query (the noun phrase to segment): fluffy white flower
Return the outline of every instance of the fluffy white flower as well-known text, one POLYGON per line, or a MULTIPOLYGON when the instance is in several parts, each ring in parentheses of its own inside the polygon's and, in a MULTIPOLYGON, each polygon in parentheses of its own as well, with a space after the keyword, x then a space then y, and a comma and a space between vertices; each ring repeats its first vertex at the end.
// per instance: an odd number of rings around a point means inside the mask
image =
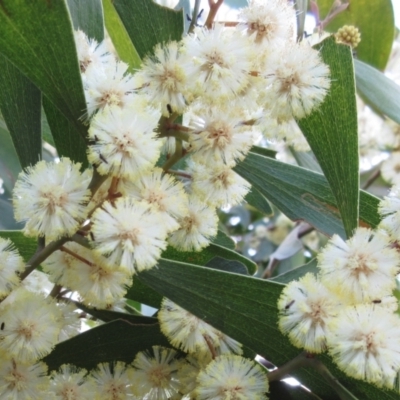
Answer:
POLYGON ((269 64, 269 68, 265 71, 266 85, 265 95, 267 98, 267 107, 271 108, 274 116, 288 120, 292 117, 301 118, 311 113, 311 111, 320 105, 324 99, 330 86, 330 71, 328 66, 323 63, 317 50, 315 50, 305 42, 288 44, 273 53, 273 58, 269 64))
POLYGON ((171 175, 165 174, 163 170, 159 168, 155 168, 146 174, 142 174, 140 178, 133 182, 128 182, 121 189, 126 196, 134 198, 138 200, 146 200, 157 212, 161 213, 163 222, 167 230, 171 232, 179 228, 177 218, 183 218, 187 215, 188 209, 187 205, 188 201, 187 196, 184 190, 182 183, 178 181, 171 175))
POLYGON ((46 240, 54 240, 66 235, 73 235, 86 216, 87 211, 86 206, 90 196, 90 192, 87 188, 89 183, 91 172, 87 170, 82 174, 80 170, 81 164, 72 162, 69 158, 62 158, 59 163, 40 161, 33 167, 28 167, 25 172, 20 173, 13 192, 13 204, 17 221, 27 221, 24 230, 25 234, 31 236, 46 236, 46 240))
POLYGON ((47 375, 47 366, 43 363, 39 363, 32 365, 26 365, 14 360, 2 360, 0 367, 0 398, 6 400, 44 400, 54 400, 54 395, 48 390, 50 382, 49 378, 47 375))
POLYGON ((172 41, 165 45, 157 44, 154 50, 154 55, 146 58, 143 63, 140 71, 135 75, 135 79, 139 79, 142 86, 142 92, 148 95, 152 104, 159 107, 160 104, 164 115, 168 116, 167 104, 171 107, 173 112, 182 113, 186 106, 184 94, 187 84, 187 77, 185 69, 182 64, 182 60, 180 52, 180 47, 179 43, 172 41))
POLYGON ((237 31, 230 31, 220 26, 210 30, 203 28, 196 28, 195 33, 188 36, 184 39, 184 44, 187 58, 187 62, 184 66, 186 70, 193 94, 202 96, 202 101, 207 101, 216 104, 235 98, 237 94, 245 88, 249 84, 250 60, 250 50, 249 42, 237 31))
POLYGON ((350 239, 346 242, 337 235, 333 236, 327 245, 318 256, 318 262, 322 283, 347 303, 357 303, 373 301, 387 295, 391 295, 395 285, 395 277, 399 271, 400 260, 399 255, 395 249, 390 247, 390 241, 386 234, 381 231, 374 232, 365 228, 358 228, 350 239))
POLYGON ((94 244, 97 251, 109 258, 109 262, 113 264, 120 265, 131 273, 151 268, 156 264, 162 252, 166 247, 166 239, 167 231, 163 223, 161 214, 152 209, 150 204, 133 199, 124 197, 119 199, 113 204, 106 202, 101 209, 97 209, 93 215, 92 224, 93 222, 92 230, 95 240, 94 244))
POLYGON ((242 9, 239 14, 239 20, 240 22, 239 29, 244 29, 248 35, 252 37, 257 44, 262 45, 271 46, 293 38, 296 18, 294 8, 287 2, 283 0, 270 0, 266 2, 258 0, 250 0, 248 7, 242 9))
POLYGON ((131 179, 135 179, 141 174, 153 167, 160 155, 161 141, 156 140, 156 134, 152 131, 156 128, 157 120, 153 120, 140 114, 133 114, 133 110, 123 109, 116 107, 110 107, 97 114, 93 120, 89 132, 89 137, 95 143, 89 146, 88 155, 88 160, 98 166, 98 172, 103 175, 108 174, 119 177, 127 177, 131 179))
POLYGON ((381 174, 384 179, 388 182, 393 184, 397 184, 400 183, 400 151, 396 151, 391 153, 389 158, 382 163, 381 168, 381 174))
POLYGON ((22 258, 12 244, 11 240, 7 239, 0 238, 0 298, 6 296, 10 291, 18 286, 20 282, 19 278, 17 274, 23 271, 25 266, 24 262, 22 258))
POLYGON ((196 390, 198 400, 217 400, 248 399, 257 400, 266 399, 266 393, 269 387, 267 376, 260 366, 252 361, 236 355, 224 355, 218 357, 208 364, 206 368, 200 372, 197 378, 198 386, 196 390))
POLYGON ((204 199, 206 203, 214 207, 218 207, 226 205, 236 205, 242 202, 244 198, 249 191, 251 186, 248 182, 235 172, 230 167, 223 164, 206 165, 198 163, 190 163, 189 168, 192 178, 191 188, 194 194, 198 195, 200 199, 204 199))
POLYGON ((216 109, 204 113, 201 117, 194 118, 191 125, 192 131, 189 137, 189 142, 191 145, 192 157, 195 161, 210 165, 221 162, 231 166, 235 165, 237 161, 243 160, 255 141, 255 134, 252 127, 243 125, 241 118, 230 113, 223 113, 216 109))
POLYGON ((319 353, 326 349, 326 325, 330 318, 338 312, 339 303, 335 296, 327 290, 327 288, 310 273, 309 273, 297 281, 292 281, 284 288, 278 302, 279 315, 279 328, 283 333, 288 335, 291 342, 297 347, 303 348, 310 352, 319 353))
POLYGON ((180 224, 180 228, 171 235, 168 239, 169 244, 181 251, 199 251, 208 245, 212 237, 214 237, 217 233, 218 217, 214 208, 206 205, 198 200, 196 196, 192 195, 189 199, 188 207, 189 209, 188 215, 183 218, 178 220, 180 224))
POLYGON ((175 350, 166 348, 159 346, 153 346, 151 350, 143 352, 139 352, 136 356, 132 366, 137 369, 131 373, 131 380, 133 392, 138 398, 145 399, 167 399, 171 398, 178 393, 179 387, 179 382, 177 377, 177 373, 180 363, 176 358, 177 354, 175 350))
POLYGON ((400 321, 399 316, 384 308, 373 305, 359 304, 361 305, 345 307, 328 325, 328 341, 329 351, 334 360, 345 373, 357 379, 361 379, 380 386, 393 387, 397 372, 400 368, 400 321))
POLYGON ((0 348, 19 362, 33 362, 49 353, 57 342, 61 327, 60 324, 61 314, 55 303, 45 298, 41 295, 29 292, 25 290, 18 291, 18 297, 10 304, 6 304, 2 310, 0 317, 2 328, 0 332, 0 348))

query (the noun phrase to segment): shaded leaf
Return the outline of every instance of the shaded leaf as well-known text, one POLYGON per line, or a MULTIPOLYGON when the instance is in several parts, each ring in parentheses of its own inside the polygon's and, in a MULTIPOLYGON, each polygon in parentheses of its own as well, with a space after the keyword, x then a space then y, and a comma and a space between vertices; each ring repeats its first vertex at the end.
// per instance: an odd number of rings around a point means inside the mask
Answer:
MULTIPOLYGON (((331 23, 327 25, 326 30, 329 32, 335 32, 344 25, 354 25, 361 31, 361 41, 356 50, 357 54, 357 58, 379 69, 383 70, 387 63, 390 53, 395 32, 394 17, 393 8, 391 0, 351 0, 348 8, 333 19, 331 23)), ((334 4, 332 0, 318 0, 318 4, 320 11, 321 19, 325 18, 330 8, 334 4)))
POLYGON ((223 232, 220 230, 217 231, 217 235, 212 241, 213 243, 223 247, 225 247, 231 250, 235 250, 235 242, 228 236, 223 232))
POLYGON ((122 361, 127 363, 131 363, 138 352, 148 349, 155 345, 170 347, 169 342, 161 332, 158 323, 151 325, 133 324, 125 320, 116 320, 84 332, 73 338, 56 345, 53 351, 42 360, 47 364, 50 371, 58 369, 62 364, 72 364, 90 370, 96 367, 98 363, 117 361, 122 361))
POLYGON ((229 272, 246 275, 249 275, 247 270, 245 266, 241 263, 237 261, 234 261, 226 260, 220 257, 214 257, 213 259, 208 262, 205 266, 210 268, 219 270, 229 272))
POLYGON ((86 105, 80 73, 70 17, 65 1, 43 0, 38 0, 34 2, 27 0, 1 0, 0 5, 0 52, 34 83, 51 102, 75 125, 78 132, 85 138, 87 129, 80 120, 86 109, 86 105))
POLYGON ((113 5, 112 0, 102 0, 104 11, 105 24, 108 32, 120 59, 129 65, 131 73, 135 69, 140 67, 141 61, 140 57, 135 48, 120 18, 113 5))
POLYGON ((352 56, 350 47, 336 44, 334 38, 330 37, 317 46, 324 61, 329 66, 331 73, 331 88, 323 103, 309 115, 298 121, 299 125, 320 165, 336 199, 337 207, 341 215, 347 237, 351 237, 354 230, 358 225, 359 185, 359 172, 357 114, 352 56))
POLYGON ((298 280, 299 279, 307 273, 313 273, 315 276, 318 272, 317 263, 317 261, 315 258, 308 263, 304 265, 300 266, 289 271, 272 278, 270 280, 284 284, 286 284, 294 280, 298 280))
POLYGON ((138 302, 158 309, 160 307, 163 296, 158 293, 138 279, 134 277, 132 286, 128 290, 125 296, 125 298, 133 300, 138 302))
POLYGON ((400 125, 400 86, 376 69, 358 60, 354 61, 357 90, 366 102, 376 110, 387 116, 400 125))
POLYGON ((10 134, 21 165, 24 168, 35 163, 41 159, 42 148, 41 135, 41 94, 37 87, 25 76, 6 58, 0 53, 0 109, 10 134))
POLYGON ((72 19, 75 31, 79 29, 86 33, 87 37, 95 39, 97 42, 101 42, 104 38, 104 26, 102 5, 101 0, 67 0, 68 6, 72 19))
POLYGON ((273 215, 273 211, 268 201, 258 190, 253 187, 251 189, 245 197, 244 200, 246 202, 253 207, 267 216, 271 216, 273 215))
POLYGON ((25 225, 21 223, 17 223, 14 218, 13 206, 12 206, 11 202, 7 201, 4 199, 0 197, 0 229, 3 230, 11 230, 20 229, 25 225))
POLYGON ((175 11, 169 8, 161 6, 151 1, 114 0, 113 4, 133 44, 141 58, 151 53, 156 44, 174 40, 179 41, 182 37, 184 27, 183 20, 183 10, 175 11))
POLYGON ((37 242, 35 239, 26 237, 23 235, 21 231, 14 231, 9 230, 5 231, 0 231, 0 237, 10 239, 18 250, 20 254, 23 258, 26 263, 32 256, 35 252, 37 248, 37 242))

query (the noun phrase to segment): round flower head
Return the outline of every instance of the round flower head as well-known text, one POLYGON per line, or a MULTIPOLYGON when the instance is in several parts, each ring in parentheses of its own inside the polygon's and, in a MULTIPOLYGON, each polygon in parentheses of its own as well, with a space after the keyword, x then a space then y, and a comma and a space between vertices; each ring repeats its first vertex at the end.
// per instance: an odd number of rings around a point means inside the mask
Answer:
POLYGON ((265 95, 275 117, 290 119, 290 117, 301 118, 311 113, 311 111, 320 105, 324 99, 330 86, 330 71, 328 66, 322 62, 318 52, 311 47, 306 42, 288 44, 272 54, 274 55, 265 74, 268 90, 265 91, 265 95))
POLYGON ((167 107, 168 104, 174 112, 182 113, 186 106, 184 95, 187 83, 187 78, 185 70, 182 65, 182 61, 180 53, 180 46, 175 40, 165 45, 157 44, 154 50, 154 56, 147 57, 144 61, 140 71, 135 76, 142 84, 142 91, 148 95, 153 106, 161 106, 164 115, 168 116, 169 113, 167 107))
POLYGON ((87 210, 86 206, 91 192, 87 189, 91 173, 87 170, 82 175, 80 171, 81 163, 74 164, 69 158, 62 158, 59 163, 40 161, 33 167, 28 167, 25 172, 20 173, 13 192, 13 201, 16 221, 27 221, 24 230, 25 234, 31 236, 46 236, 47 241, 57 239, 63 236, 74 234, 79 227, 80 223, 85 219, 87 210))
POLYGON ((239 17, 240 23, 239 28, 245 30, 248 35, 252 37, 257 44, 270 46, 276 44, 282 41, 286 41, 292 38, 294 33, 294 27, 296 18, 294 8, 289 5, 286 1, 280 0, 269 0, 267 3, 259 0, 250 0, 248 6, 240 11, 239 17))
POLYGON ((0 349, 19 362, 33 362, 49 353, 57 342, 61 327, 60 324, 61 314, 55 303, 45 298, 41 295, 29 292, 25 290, 20 290, 17 297, 12 303, 5 305, 1 312, 0 319, 2 326, 0 333, 0 349))
POLYGON ((394 185, 389 195, 382 200, 379 205, 379 212, 382 217, 380 227, 386 230, 391 236, 396 241, 400 240, 400 185, 394 185))
POLYGON ((209 352, 208 341, 212 342, 215 348, 219 345, 219 340, 215 329, 211 326, 197 317, 166 298, 164 298, 158 316, 160 323, 161 330, 169 340, 172 345, 188 353, 204 353, 209 352))
POLYGON ((327 336, 329 351, 337 365, 347 374, 357 379, 361 379, 380 386, 393 387, 397 372, 400 368, 400 322, 399 317, 383 307, 378 307, 374 305, 360 304, 343 308, 339 314, 328 323, 328 336, 327 336))
POLYGON ((359 303, 372 301, 386 295, 390 295, 395 287, 395 277, 399 271, 399 256, 396 250, 390 247, 390 242, 385 233, 380 231, 374 232, 365 228, 358 228, 350 239, 345 242, 338 235, 334 235, 318 257, 318 264, 322 281, 330 290, 334 292, 347 303, 359 303))
POLYGON ((144 200, 151 204, 154 209, 162 215, 163 222, 167 230, 171 232, 179 228, 177 218, 184 218, 187 214, 188 210, 187 206, 188 200, 182 184, 176 180, 172 175, 164 174, 163 170, 159 168, 155 168, 148 173, 142 175, 139 179, 134 182, 129 182, 120 189, 124 194, 138 200, 144 200))
POLYGON ((89 384, 87 379, 84 378, 88 371, 84 370, 80 370, 76 367, 71 365, 62 365, 58 371, 53 371, 51 375, 51 390, 57 400, 89 400, 93 399, 93 387, 89 384))
POLYGON ((152 209, 150 204, 130 198, 120 198, 113 204, 106 202, 101 209, 97 209, 93 215, 92 222, 92 231, 95 240, 94 244, 97 251, 102 254, 108 257, 111 264, 119 265, 131 273, 151 268, 156 264, 161 255, 162 250, 166 248, 166 239, 167 231, 163 223, 161 214, 152 209))
POLYGON ((60 323, 60 333, 58 338, 58 342, 61 342, 71 338, 79 334, 81 330, 81 322, 79 317, 79 313, 75 312, 77 307, 72 303, 58 303, 57 306, 61 314, 60 323))
POLYGON ((243 160, 254 143, 255 135, 250 127, 241 124, 241 119, 228 113, 223 113, 215 110, 207 113, 201 118, 193 119, 192 124, 193 131, 190 135, 189 142, 191 145, 192 158, 197 162, 201 162, 207 164, 223 163, 230 166, 234 166, 238 161, 243 160))
POLYGON ((326 288, 323 284, 317 280, 313 274, 308 273, 298 281, 292 281, 284 288, 278 302, 279 315, 279 328, 284 334, 288 334, 290 341, 297 347, 303 348, 309 352, 320 353, 326 349, 326 325, 330 318, 338 312, 338 302, 335 298, 326 288))
POLYGON ((48 392, 50 381, 47 375, 47 366, 43 363, 39 363, 32 365, 26 365, 14 360, 2 360, 0 367, 0 399, 21 400, 41 400, 46 399, 53 400, 53 396, 51 392, 48 392))
POLYGON ((95 65, 91 65, 85 70, 84 82, 85 94, 89 118, 97 111, 109 106, 114 106, 122 108, 128 107, 132 99, 135 89, 135 85, 132 79, 132 75, 128 73, 128 66, 125 62, 117 61, 113 57, 102 69, 95 65))
POLYGON ((91 372, 91 376, 93 379, 94 386, 96 387, 95 392, 101 399, 108 400, 126 400, 131 399, 131 383, 126 365, 120 361, 113 364, 102 363, 97 366, 97 369, 91 372))
POLYGON ((5 296, 13 289, 18 286, 20 282, 19 278, 17 274, 23 271, 25 266, 24 262, 22 258, 14 247, 11 241, 7 239, 0 238, 0 299, 5 296))
POLYGON ((221 27, 216 27, 215 29, 209 30, 202 28, 196 28, 195 33, 187 36, 184 40, 187 62, 184 66, 188 76, 188 81, 191 85, 191 90, 193 94, 202 96, 202 100, 216 104, 232 99, 248 85, 250 68, 251 64, 249 58, 249 42, 237 31, 232 32, 221 27))
POLYGON ((102 68, 104 64, 107 64, 113 57, 108 50, 104 42, 99 43, 94 39, 89 39, 86 35, 82 30, 77 30, 74 34, 78 57, 81 73, 85 72, 89 65, 94 64, 98 68, 102 68))
POLYGON ((209 363, 207 367, 199 373, 197 379, 198 385, 196 391, 198 400, 220 400, 243 399, 261 400, 267 398, 265 393, 268 392, 269 385, 266 373, 262 369, 259 365, 252 361, 236 355, 224 355, 218 357, 209 363))
POLYGON ((136 356, 132 366, 137 369, 131 373, 132 390, 135 396, 142 399, 169 399, 178 393, 179 387, 179 382, 177 376, 177 371, 181 364, 176 358, 177 354, 175 350, 166 348, 159 346, 153 346, 151 351, 139 352, 136 356))
POLYGON ((218 218, 215 209, 206 205, 198 200, 193 194, 189 199, 188 206, 189 210, 188 215, 178 220, 180 228, 171 235, 168 239, 169 244, 181 251, 199 251, 208 245, 212 237, 214 237, 217 233, 218 218))
POLYGON ((251 186, 248 182, 230 168, 230 167, 223 164, 216 164, 208 166, 201 164, 192 163, 188 166, 192 176, 191 188, 194 194, 196 194, 208 204, 215 207, 218 207, 226 205, 236 205, 242 202, 244 198, 249 191, 251 186))
POLYGON ((118 177, 126 177, 131 179, 135 179, 141 174, 154 166, 160 155, 161 142, 155 139, 156 134, 152 131, 155 129, 157 122, 140 114, 136 114, 132 115, 133 110, 121 109, 116 107, 112 107, 104 110, 96 115, 91 124, 89 131, 89 136, 95 143, 89 146, 88 155, 88 160, 98 166, 98 172, 103 175, 108 174, 118 177))

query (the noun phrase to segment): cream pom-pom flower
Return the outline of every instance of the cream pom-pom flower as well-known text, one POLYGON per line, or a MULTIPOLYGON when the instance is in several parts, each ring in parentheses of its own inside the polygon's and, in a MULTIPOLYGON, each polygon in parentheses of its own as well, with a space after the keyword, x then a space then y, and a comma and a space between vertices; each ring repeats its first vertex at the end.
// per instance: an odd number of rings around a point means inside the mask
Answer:
POLYGON ((322 283, 326 286, 347 304, 367 302, 382 298, 383 296, 390 295, 395 287, 395 277, 399 271, 400 260, 398 252, 391 245, 389 238, 384 231, 375 231, 365 228, 358 228, 350 239, 345 242, 339 235, 334 235, 318 256, 318 265, 322 283))
POLYGON ((92 174, 88 169, 84 173, 80 172, 81 163, 73 163, 69 158, 62 158, 59 163, 40 161, 33 167, 28 167, 25 172, 20 173, 13 192, 13 201, 15 216, 18 221, 27 221, 23 232, 29 236, 46 236, 47 241, 74 234, 87 215, 87 203, 90 198, 90 192, 87 188, 92 174))

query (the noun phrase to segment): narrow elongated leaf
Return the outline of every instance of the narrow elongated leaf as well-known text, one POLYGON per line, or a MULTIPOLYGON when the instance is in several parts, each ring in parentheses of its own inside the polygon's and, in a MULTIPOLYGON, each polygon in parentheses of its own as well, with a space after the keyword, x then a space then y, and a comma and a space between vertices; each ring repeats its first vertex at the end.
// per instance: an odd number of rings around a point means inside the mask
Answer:
POLYGON ((128 290, 125 296, 125 298, 133 300, 143 304, 145 304, 154 308, 160 308, 162 297, 160 294, 145 284, 135 277, 134 277, 132 286, 128 290))
MULTIPOLYGON (((139 274, 139 279, 165 296, 235 339, 276 365, 281 365, 298 355, 302 351, 293 347, 286 337, 281 334, 278 328, 277 301, 284 286, 274 282, 176 262, 161 260, 157 269, 146 271, 139 274)), ((346 376, 333 365, 328 356, 322 354, 321 358, 336 378, 360 399, 375 399, 384 400, 400 398, 395 391, 386 391, 361 381, 357 381, 346 376)), ((323 378, 311 369, 301 369, 292 374, 316 395, 324 399, 337 398, 337 396, 323 378)))
POLYGON ((289 271, 272 278, 270 280, 281 283, 286 284, 294 280, 297 280, 306 274, 310 272, 316 275, 318 272, 317 264, 317 260, 313 259, 308 263, 304 265, 300 266, 289 271))
POLYGON ((273 211, 271 207, 271 206, 267 200, 256 188, 252 187, 249 193, 245 196, 244 201, 258 210, 267 216, 271 216, 273 215, 273 211))
POLYGON ((220 230, 218 230, 217 235, 213 240, 213 244, 214 243, 220 246, 225 247, 231 250, 235 250, 235 242, 228 236, 223 232, 220 230))
POLYGON ((72 364, 90 370, 94 368, 100 363, 105 362, 120 361, 131 363, 138 352, 149 349, 154 345, 159 345, 167 347, 171 347, 168 341, 160 331, 158 323, 151 325, 133 324, 125 320, 116 320, 84 332, 73 338, 58 344, 50 354, 43 359, 50 371, 58 369, 63 364, 72 364))
POLYGON ((101 0, 67 0, 68 6, 72 19, 75 31, 79 29, 85 32, 87 36, 101 42, 104 38, 104 25, 102 5, 101 0))
POLYGON ((349 238, 358 225, 359 199, 359 169, 358 148, 357 115, 355 92, 355 86, 352 57, 350 47, 336 44, 334 38, 330 37, 319 45, 320 53, 325 63, 330 66, 331 76, 331 88, 322 105, 308 116, 298 121, 299 126, 304 134, 330 185, 336 200, 337 207, 341 215, 346 234, 349 238))
POLYGON ((400 86, 376 69, 358 60, 354 61, 357 90, 366 102, 376 110, 387 116, 400 125, 400 86))
MULTIPOLYGON (((327 32, 335 32, 344 25, 354 25, 361 31, 361 41, 356 50, 357 54, 357 58, 383 71, 388 61, 395 33, 394 16, 392 2, 391 0, 351 0, 348 8, 333 19, 326 27, 327 32)), ((325 18, 329 10, 335 3, 331 0, 318 0, 321 18, 325 18)))
MULTIPOLYGON (((300 167, 287 164, 265 157, 250 152, 244 161, 236 166, 235 170, 248 181, 292 220, 303 220, 311 224, 318 230, 330 236, 336 233, 345 238, 345 234, 334 196, 326 179, 323 175, 300 167)), ((374 227, 379 224, 380 218, 377 211, 379 199, 361 190, 360 195, 360 225, 374 227)))
POLYGON ((43 107, 46 114, 48 124, 50 127, 57 152, 60 157, 63 156, 71 158, 73 161, 82 163, 83 167, 88 167, 88 162, 86 154, 86 142, 77 130, 76 125, 69 120, 45 97, 43 100, 43 107))
POLYGON ((41 159, 42 142, 41 139, 41 94, 37 87, 25 76, 6 58, 0 53, 0 109, 10 134, 21 165, 24 168, 35 163, 41 159))
POLYGON ((140 57, 135 48, 120 18, 113 5, 112 0, 102 0, 104 12, 105 24, 108 32, 120 59, 128 64, 132 73, 134 69, 139 68, 141 61, 140 57))
POLYGON ((114 0, 113 4, 119 15, 131 40, 139 55, 142 59, 151 52, 157 43, 168 42, 174 40, 179 41, 182 37, 184 27, 182 10, 176 11, 169 8, 158 5, 152 1, 120 0, 114 0))
POLYGON ((87 110, 85 101, 70 17, 65 1, 59 0, 38 0, 34 2, 27 0, 2 0, 0 4, 0 52, 36 85, 42 92, 76 127, 78 132, 85 137, 87 129, 79 119, 87 110))

